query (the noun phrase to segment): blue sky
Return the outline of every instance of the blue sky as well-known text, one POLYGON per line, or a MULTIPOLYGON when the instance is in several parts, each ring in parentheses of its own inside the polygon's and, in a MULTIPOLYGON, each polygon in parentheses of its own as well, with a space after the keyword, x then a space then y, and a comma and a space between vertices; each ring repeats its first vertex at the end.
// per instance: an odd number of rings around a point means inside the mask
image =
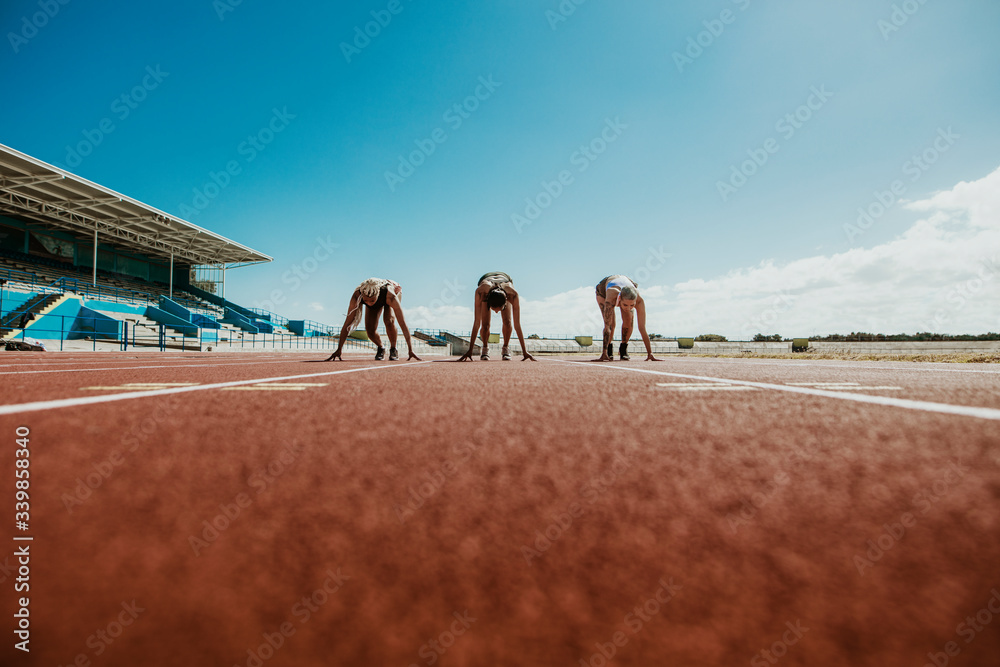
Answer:
POLYGON ((974 223, 959 211, 960 241, 983 257, 956 254, 931 283, 885 258, 933 209, 914 205, 968 181, 987 194, 1000 161, 999 4, 990 0, 826 1, 566 2, 303 2, 281 7, 253 0, 96 3, 11 0, 0 5, 0 75, 9 94, 0 106, 0 142, 272 255, 274 263, 230 272, 226 296, 246 305, 271 305, 280 314, 340 324, 351 289, 369 275, 394 278, 404 285, 404 304, 419 325, 469 328, 473 281, 488 270, 507 270, 527 302, 525 332, 573 333, 591 326, 592 286, 606 274, 646 269, 651 330, 672 336, 716 332, 736 337, 758 327, 791 336, 875 328, 887 331, 1000 329, 984 312, 997 312, 996 282, 989 280, 959 308, 953 294, 994 251, 995 215, 974 223), (898 180, 900 192, 860 235, 849 226, 898 180), (324 262, 309 261, 325 244, 339 244, 324 262), (214 174, 226 186, 199 200, 214 174), (397 170, 423 144, 412 173, 397 170), (317 267, 302 280, 293 271, 304 264, 317 267), (801 274, 802 265, 842 274, 801 274), (102 120, 114 130, 94 141, 102 120), (933 164, 911 162, 927 150, 933 164), (367 27, 376 37, 354 41, 367 27), (842 303, 833 315, 818 307, 842 303), (921 285, 901 296, 900 285, 921 285))

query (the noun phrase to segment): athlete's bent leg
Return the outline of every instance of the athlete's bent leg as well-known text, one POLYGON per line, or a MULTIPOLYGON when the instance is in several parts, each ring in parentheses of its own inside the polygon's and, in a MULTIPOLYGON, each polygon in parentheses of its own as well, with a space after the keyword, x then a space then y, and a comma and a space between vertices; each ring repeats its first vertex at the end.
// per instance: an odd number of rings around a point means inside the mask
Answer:
POLYGON ((512 322, 512 307, 508 303, 502 311, 502 331, 503 335, 502 360, 510 360, 511 356, 509 350, 509 345, 513 329, 512 322))
POLYGON ((375 343, 378 349, 376 355, 376 360, 381 360, 384 355, 384 350, 381 338, 377 331, 377 327, 381 309, 377 309, 366 306, 365 321, 366 332, 370 341, 375 343))
POLYGON ((491 317, 491 310, 487 309, 486 310, 480 333, 481 339, 481 360, 488 360, 489 358, 488 348, 489 344, 491 317))
POLYGON ((627 349, 632 332, 634 317, 634 309, 629 311, 627 317, 623 312, 622 320, 623 318, 621 342, 619 349, 619 355, 621 360, 629 360, 629 357, 627 349))

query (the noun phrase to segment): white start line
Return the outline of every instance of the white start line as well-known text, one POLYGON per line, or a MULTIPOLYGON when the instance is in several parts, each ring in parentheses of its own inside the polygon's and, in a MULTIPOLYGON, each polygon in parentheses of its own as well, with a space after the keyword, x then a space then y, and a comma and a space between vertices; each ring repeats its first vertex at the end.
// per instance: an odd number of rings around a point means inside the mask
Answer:
POLYGON ((657 383, 656 386, 682 392, 724 391, 756 391, 758 388, 738 385, 715 383, 704 383, 687 382, 683 383, 657 383))
MULTIPOLYGON (((594 363, 567 361, 552 359, 551 362, 568 364, 611 371, 631 372, 693 380, 724 385, 731 385, 801 394, 869 404, 889 406, 898 408, 1000 421, 1000 410, 987 408, 946 404, 856 393, 850 391, 825 389, 809 386, 800 386, 764 383, 684 374, 594 363)), ((850 389, 863 389, 860 387, 850 387, 850 389)))

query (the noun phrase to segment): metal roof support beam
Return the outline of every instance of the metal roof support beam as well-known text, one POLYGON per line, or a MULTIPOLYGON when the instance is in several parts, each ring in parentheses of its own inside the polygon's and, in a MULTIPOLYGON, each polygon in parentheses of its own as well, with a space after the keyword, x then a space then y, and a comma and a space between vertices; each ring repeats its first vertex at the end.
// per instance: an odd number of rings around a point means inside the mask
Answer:
POLYGON ((63 180, 64 177, 60 175, 29 176, 19 177, 0 177, 0 188, 8 188, 21 187, 63 180))
POLYGON ((93 285, 96 289, 97 283, 97 265, 98 243, 98 228, 95 223, 94 233, 93 250, 93 285))
POLYGON ((139 246, 158 250, 167 256, 172 250, 179 256, 197 264, 216 263, 215 256, 210 256, 173 245, 130 230, 116 226, 116 220, 105 220, 78 212, 65 210, 42 202, 38 202, 7 192, 0 192, 0 210, 23 216, 27 210, 37 214, 33 216, 27 216, 44 223, 53 218, 88 231, 96 225, 101 227, 105 233, 113 237, 133 242, 139 246))
POLYGON ((44 228, 66 231, 86 240, 95 232, 117 247, 144 253, 165 263, 172 257, 193 264, 231 265, 235 266, 272 261, 268 256, 176 217, 0 144, 0 212, 40 223, 44 228))
MULTIPOLYGON (((67 200, 65 204, 60 205, 63 211, 71 211, 86 210, 98 205, 118 203, 118 199, 103 198, 105 199, 91 199, 67 200)), ((54 206, 56 204, 48 204, 54 206)))

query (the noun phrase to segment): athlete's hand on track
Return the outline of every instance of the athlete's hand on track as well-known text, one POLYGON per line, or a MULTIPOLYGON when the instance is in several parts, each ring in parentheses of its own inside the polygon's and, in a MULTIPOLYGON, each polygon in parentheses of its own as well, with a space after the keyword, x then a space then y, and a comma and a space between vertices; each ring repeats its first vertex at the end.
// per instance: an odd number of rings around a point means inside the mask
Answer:
POLYGON ((662 361, 662 360, 655 358, 652 354, 648 354, 646 361, 662 361))
POLYGON ((328 358, 324 361, 329 361, 336 360, 343 361, 341 354, 341 350, 337 350, 328 358))
POLYGON ((601 362, 612 361, 614 360, 605 353, 607 352, 603 353, 599 359, 593 360, 591 361, 597 362, 601 362))
POLYGON ((537 361, 532 355, 524 351, 522 361, 530 360, 533 361, 537 361))
POLYGON ((465 354, 460 357, 457 361, 460 362, 467 361, 471 361, 472 359, 472 351, 470 347, 470 350, 465 354))
POLYGON ((414 359, 418 361, 422 361, 421 360, 412 350, 410 350, 408 356, 408 361, 414 359))

